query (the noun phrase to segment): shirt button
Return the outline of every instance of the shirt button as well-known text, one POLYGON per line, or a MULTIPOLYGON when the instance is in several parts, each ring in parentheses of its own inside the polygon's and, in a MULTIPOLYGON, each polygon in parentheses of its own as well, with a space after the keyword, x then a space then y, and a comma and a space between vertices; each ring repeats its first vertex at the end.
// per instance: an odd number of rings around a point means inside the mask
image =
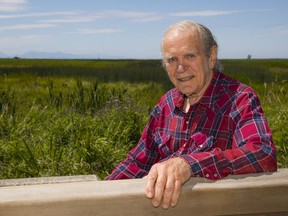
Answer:
POLYGON ((208 173, 204 176, 207 178, 210 176, 208 173))
POLYGON ((186 121, 186 124, 189 124, 189 121, 186 121))
POLYGON ((214 177, 218 177, 218 174, 216 173, 215 172, 214 177))

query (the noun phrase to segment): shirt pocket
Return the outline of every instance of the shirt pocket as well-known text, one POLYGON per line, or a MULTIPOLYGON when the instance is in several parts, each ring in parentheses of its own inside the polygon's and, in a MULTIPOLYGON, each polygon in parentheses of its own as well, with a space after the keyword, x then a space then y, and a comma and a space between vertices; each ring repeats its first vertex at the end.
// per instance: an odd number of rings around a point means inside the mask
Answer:
POLYGON ((171 156, 172 156, 173 152, 170 150, 171 140, 171 135, 165 133, 159 130, 157 130, 155 131, 154 140, 156 144, 157 144, 160 157, 160 160, 167 159, 171 156))
POLYGON ((215 147, 215 140, 214 136, 210 135, 207 135, 201 132, 198 132, 191 135, 187 142, 188 145, 186 146, 190 149, 187 149, 189 153, 205 152, 210 151, 215 147))

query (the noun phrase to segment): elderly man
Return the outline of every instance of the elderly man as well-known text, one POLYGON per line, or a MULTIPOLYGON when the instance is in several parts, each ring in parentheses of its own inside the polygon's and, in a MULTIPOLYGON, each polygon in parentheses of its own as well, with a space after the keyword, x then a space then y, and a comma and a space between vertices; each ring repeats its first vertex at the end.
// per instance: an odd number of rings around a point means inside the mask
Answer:
POLYGON ((277 167, 275 147, 272 140, 272 136, 258 98, 254 90, 234 79, 220 73, 221 68, 217 58, 218 46, 213 36, 207 27, 197 23, 188 21, 184 21, 172 25, 163 36, 162 47, 163 64, 175 88, 163 95, 155 107, 136 147, 131 150, 124 161, 119 164, 106 179, 110 180, 114 179, 137 178, 145 177, 147 181, 146 188, 146 196, 152 200, 153 206, 157 207, 162 204, 162 208, 166 209, 177 205, 182 186, 189 178, 198 176, 214 180, 220 179, 230 174, 237 174, 276 171, 277 167))

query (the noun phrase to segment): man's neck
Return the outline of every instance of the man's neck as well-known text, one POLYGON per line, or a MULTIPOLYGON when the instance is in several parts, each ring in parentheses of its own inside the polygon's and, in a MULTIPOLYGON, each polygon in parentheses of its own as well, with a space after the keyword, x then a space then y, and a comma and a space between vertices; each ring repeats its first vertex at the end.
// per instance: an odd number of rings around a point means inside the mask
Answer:
POLYGON ((189 111, 190 107, 191 106, 199 102, 202 97, 203 96, 211 81, 213 76, 213 72, 208 75, 208 78, 205 85, 201 88, 199 92, 191 94, 192 95, 186 95, 186 98, 184 106, 184 112, 187 113, 189 111))

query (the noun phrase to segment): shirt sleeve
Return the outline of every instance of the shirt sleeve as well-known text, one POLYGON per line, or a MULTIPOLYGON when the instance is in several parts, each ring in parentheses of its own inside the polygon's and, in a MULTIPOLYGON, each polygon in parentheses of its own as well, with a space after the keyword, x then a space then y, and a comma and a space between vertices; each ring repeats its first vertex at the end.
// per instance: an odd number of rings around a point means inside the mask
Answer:
POLYGON ((118 164, 116 168, 112 171, 110 175, 105 178, 105 180, 129 179, 136 178, 141 178, 147 175, 152 165, 159 162, 159 156, 158 151, 154 142, 153 141, 153 135, 155 130, 155 126, 157 123, 157 117, 160 112, 158 107, 156 106, 153 110, 150 117, 149 121, 143 131, 138 143, 128 154, 125 160, 118 164))
POLYGON ((258 98, 253 91, 239 94, 236 99, 231 111, 230 116, 232 123, 235 127, 231 149, 223 150, 219 148, 215 148, 208 152, 202 152, 179 155, 181 157, 189 164, 193 176, 198 176, 205 177, 209 179, 219 179, 225 177, 230 174, 242 174, 263 172, 276 171, 277 169, 276 152, 274 144, 272 140, 272 135, 267 123, 258 98))

